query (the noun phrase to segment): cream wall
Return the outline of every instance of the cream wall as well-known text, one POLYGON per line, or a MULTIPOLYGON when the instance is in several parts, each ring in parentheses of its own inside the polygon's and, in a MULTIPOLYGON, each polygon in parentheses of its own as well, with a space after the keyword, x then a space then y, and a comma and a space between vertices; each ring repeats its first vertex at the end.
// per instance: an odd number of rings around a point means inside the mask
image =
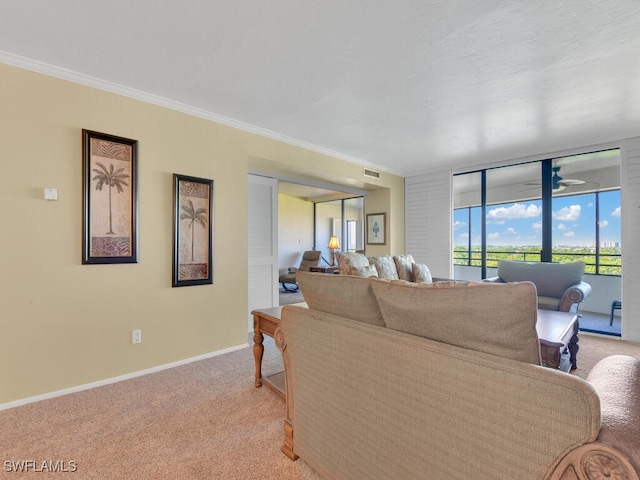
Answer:
MULTIPOLYGON (((348 181, 361 167, 313 152, 188 115, 77 84, 0 64, 0 144, 3 150, 0 165, 0 199, 3 206, 3 223, 0 247, 1 332, 4 341, 0 354, 0 405, 103 380, 242 345, 247 343, 247 172, 252 159, 259 158, 294 166, 323 165, 323 171, 348 181), (81 132, 83 128, 138 140, 139 264, 81 265, 82 179, 81 132), (214 285, 171 288, 172 210, 172 173, 214 179, 214 285), (58 188, 59 201, 43 201, 44 187, 58 188), (142 329, 143 344, 131 345, 131 329, 142 329)), ((393 191, 392 196, 403 195, 403 178, 387 175, 382 183, 393 191)), ((403 223, 394 224, 392 237, 402 238, 403 223)), ((398 210, 391 197, 389 204, 380 207, 398 210)))
POLYGON ((404 198, 396 198, 393 191, 389 189, 378 189, 371 192, 365 199, 365 249, 368 256, 375 256, 391 254, 404 254, 404 224, 403 211, 404 198), (385 245, 370 245, 366 244, 366 214, 386 213, 385 240, 385 245), (399 236, 394 233, 397 228, 398 224, 402 225, 403 235, 399 236))

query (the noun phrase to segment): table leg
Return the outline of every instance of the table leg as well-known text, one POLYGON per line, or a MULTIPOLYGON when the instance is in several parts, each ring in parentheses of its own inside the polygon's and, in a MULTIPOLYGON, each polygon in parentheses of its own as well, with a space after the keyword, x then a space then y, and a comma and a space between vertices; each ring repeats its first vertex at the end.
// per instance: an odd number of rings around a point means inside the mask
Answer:
POLYGON ((579 321, 577 318, 574 327, 574 333, 569 342, 568 348, 570 355, 571 369, 574 370, 577 368, 577 353, 579 349, 578 341, 579 341, 578 333, 579 331, 579 321))
POLYGON ((262 386, 261 364, 262 362, 264 350, 263 342, 264 338, 262 333, 260 332, 259 319, 257 316, 254 316, 254 334, 253 339, 254 343, 253 350, 255 362, 255 387, 258 388, 262 386))
POLYGON ((560 365, 561 357, 561 351, 559 347, 555 347, 543 346, 544 351, 542 357, 546 362, 546 366, 553 369, 558 369, 560 365))

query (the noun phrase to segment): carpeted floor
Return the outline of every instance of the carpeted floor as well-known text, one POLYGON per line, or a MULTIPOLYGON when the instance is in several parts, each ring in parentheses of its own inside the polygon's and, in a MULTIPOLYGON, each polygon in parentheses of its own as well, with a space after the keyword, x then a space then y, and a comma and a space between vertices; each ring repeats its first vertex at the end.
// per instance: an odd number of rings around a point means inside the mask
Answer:
MULTIPOLYGON (((92 479, 135 480, 264 479, 319 480, 319 476, 302 461, 293 462, 278 450, 283 442, 284 402, 269 389, 254 387, 254 360, 251 348, 241 350, 146 376, 0 412, 0 449, 1 455, 0 479, 92 479), (41 468, 42 462, 64 462, 68 470, 72 460, 78 471, 65 473, 47 473, 32 471, 24 473, 7 472, 6 462, 18 462, 34 459, 41 468)), ((268 373, 280 367, 279 350, 268 344, 265 352, 264 371, 268 373)))
POLYGON ((579 335, 579 350, 577 356, 577 369, 571 372, 581 377, 585 378, 596 363, 603 358, 610 355, 619 354, 630 355, 640 359, 640 343, 624 341, 614 337, 610 338, 591 334, 582 331, 579 335))
POLYGON ((280 286, 279 295, 279 305, 281 306, 295 303, 299 303, 304 301, 303 297, 299 290, 294 292, 290 292, 286 291, 280 286))
MULTIPOLYGON (((279 451, 283 438, 284 402, 267 388, 256 389, 253 385, 254 361, 251 347, 238 351, 138 378, 0 412, 0 450, 3 464, 0 470, 0 479, 77 479, 152 480, 245 479, 320 480, 319 476, 302 461, 292 462, 279 451), (69 469, 72 460, 78 471, 50 473, 32 471, 18 474, 7 470, 7 465, 29 460, 35 461, 41 471, 43 462, 58 462, 59 467, 69 469)), ((599 359, 611 354, 624 353, 640 357, 640 344, 582 334, 580 338, 577 375, 584 377, 599 359)), ((271 338, 266 337, 263 374, 273 373, 281 369, 281 358, 271 338)))

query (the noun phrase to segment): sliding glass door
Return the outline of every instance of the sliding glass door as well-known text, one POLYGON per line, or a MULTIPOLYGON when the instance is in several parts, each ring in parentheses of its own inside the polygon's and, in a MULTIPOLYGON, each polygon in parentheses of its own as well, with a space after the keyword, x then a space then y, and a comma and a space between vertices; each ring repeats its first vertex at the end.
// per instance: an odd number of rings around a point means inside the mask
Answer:
POLYGON ((589 273, 601 273, 599 265, 619 266, 620 232, 620 166, 618 149, 583 155, 571 156, 456 175, 453 180, 454 198, 454 264, 462 266, 484 267, 490 270, 495 267, 498 259, 507 258, 528 261, 565 261, 571 257, 584 260, 589 273), (604 254, 608 257, 605 261, 600 257, 604 254))
POLYGON ((454 202, 453 223, 454 253, 454 273, 456 278, 477 280, 495 275, 498 260, 503 258, 531 262, 567 262, 581 260, 585 262, 587 275, 594 275, 588 279, 594 288, 592 294, 580 308, 607 314, 613 301, 619 299, 621 287, 620 156, 619 149, 614 149, 458 174, 453 177, 454 202))

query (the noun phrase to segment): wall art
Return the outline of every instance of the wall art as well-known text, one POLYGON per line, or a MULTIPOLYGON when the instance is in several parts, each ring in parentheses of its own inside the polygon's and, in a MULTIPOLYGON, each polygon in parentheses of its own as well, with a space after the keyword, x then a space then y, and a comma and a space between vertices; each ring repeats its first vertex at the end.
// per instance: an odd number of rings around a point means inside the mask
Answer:
POLYGON ((172 287, 208 284, 213 283, 213 264, 212 260, 213 246, 213 180, 174 174, 173 179, 174 209, 173 269, 172 287))
POLYGON ((386 245, 386 233, 385 226, 386 214, 384 213, 366 214, 367 226, 366 243, 372 245, 386 245))
POLYGON ((83 217, 82 264, 91 264, 138 263, 138 234, 137 230, 138 210, 137 185, 137 141, 83 129, 82 134, 83 162, 83 217))

